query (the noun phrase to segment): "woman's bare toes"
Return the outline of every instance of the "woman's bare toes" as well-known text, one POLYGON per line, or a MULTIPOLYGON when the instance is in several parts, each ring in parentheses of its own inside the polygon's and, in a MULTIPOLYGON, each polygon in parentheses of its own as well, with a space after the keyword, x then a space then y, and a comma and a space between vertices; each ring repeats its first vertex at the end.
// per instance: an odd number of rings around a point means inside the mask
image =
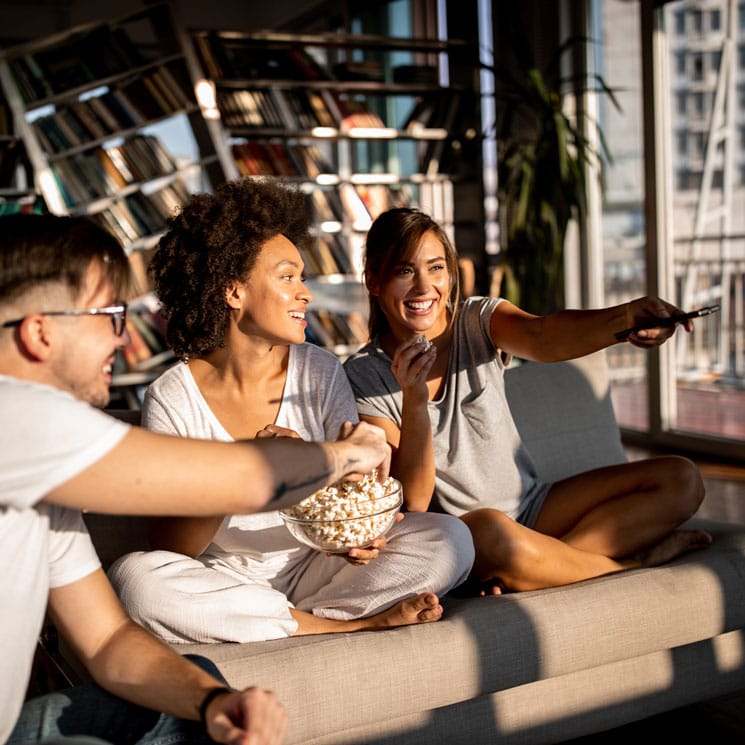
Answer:
POLYGON ((688 552, 709 546, 712 542, 712 537, 708 532, 699 530, 679 530, 673 532, 657 544, 639 556, 641 565, 647 567, 658 566, 688 552))
POLYGON ((407 625, 437 621, 442 617, 443 609, 436 594, 427 592, 401 601, 389 609, 370 619, 374 628, 390 628, 407 625))

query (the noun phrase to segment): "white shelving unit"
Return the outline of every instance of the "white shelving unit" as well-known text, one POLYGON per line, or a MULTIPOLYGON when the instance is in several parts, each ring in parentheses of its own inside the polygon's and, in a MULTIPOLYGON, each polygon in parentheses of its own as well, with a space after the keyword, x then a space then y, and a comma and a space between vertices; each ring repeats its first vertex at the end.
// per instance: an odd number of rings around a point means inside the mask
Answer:
POLYGON ((366 339, 366 304, 361 288, 364 237, 374 217, 391 206, 416 205, 425 210, 449 231, 454 224, 453 181, 449 160, 453 146, 463 135, 459 128, 461 102, 475 93, 447 83, 447 57, 452 50, 462 50, 468 42, 342 34, 247 33, 203 30, 189 32, 194 46, 195 81, 207 92, 201 110, 213 123, 212 133, 222 141, 223 170, 232 178, 250 176, 272 177, 296 184, 310 196, 315 212, 316 248, 304 259, 315 298, 310 310, 320 323, 310 326, 316 341, 343 355, 366 339))
POLYGON ((34 175, 34 186, 53 214, 86 214, 92 216, 118 236, 129 253, 152 247, 169 214, 194 190, 210 189, 209 171, 224 179, 210 139, 194 129, 204 129, 177 28, 168 4, 162 3, 108 22, 85 24, 56 35, 4 50, 0 58, 0 82, 13 114, 18 135, 23 140, 34 175), (171 153, 164 143, 177 126, 191 141, 190 153, 171 153))

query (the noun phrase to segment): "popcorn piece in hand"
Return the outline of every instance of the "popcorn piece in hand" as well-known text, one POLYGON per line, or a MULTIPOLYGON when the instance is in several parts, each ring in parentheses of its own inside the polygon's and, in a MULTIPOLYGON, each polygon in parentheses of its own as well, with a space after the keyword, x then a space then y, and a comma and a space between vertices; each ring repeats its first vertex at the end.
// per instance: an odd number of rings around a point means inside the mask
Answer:
POLYGON ((427 352, 432 346, 432 342, 423 334, 419 334, 417 337, 417 343, 423 346, 423 352, 427 352))

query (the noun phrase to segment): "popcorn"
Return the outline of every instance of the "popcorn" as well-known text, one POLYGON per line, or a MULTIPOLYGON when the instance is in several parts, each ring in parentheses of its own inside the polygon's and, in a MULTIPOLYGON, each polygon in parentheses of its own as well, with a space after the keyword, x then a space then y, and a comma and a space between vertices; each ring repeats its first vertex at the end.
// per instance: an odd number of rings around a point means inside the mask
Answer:
POLYGON ((423 345, 423 352, 427 352, 432 347, 432 343, 424 334, 419 334, 416 338, 418 344, 423 345))
POLYGON ((295 505, 280 512, 293 535, 300 540, 322 550, 344 552, 351 548, 368 546, 374 539, 384 534, 392 524, 401 502, 400 483, 390 477, 383 483, 377 481, 374 475, 367 475, 357 482, 349 481, 339 481, 316 492, 295 505))

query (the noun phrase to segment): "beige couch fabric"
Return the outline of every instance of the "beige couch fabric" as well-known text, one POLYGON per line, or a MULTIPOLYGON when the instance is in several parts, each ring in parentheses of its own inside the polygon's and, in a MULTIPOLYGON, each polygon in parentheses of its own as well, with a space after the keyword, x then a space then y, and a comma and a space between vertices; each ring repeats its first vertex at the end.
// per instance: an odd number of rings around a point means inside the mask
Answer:
MULTIPOLYGON (((185 645, 178 650, 210 656, 233 686, 257 685, 278 691, 290 718, 288 744, 321 745, 352 743, 410 745, 438 743, 550 743, 612 727, 675 707, 745 687, 745 526, 705 523, 715 536, 714 546, 654 569, 629 571, 565 587, 486 598, 445 599, 446 616, 438 623, 386 631, 304 637, 250 644, 185 645)), ((609 400, 604 355, 597 354, 574 363, 528 364, 507 371, 508 394, 520 429, 544 478, 556 478, 593 467, 622 461, 625 457, 609 400)), ((131 547, 127 531, 142 543, 141 522, 88 515, 89 523, 105 562, 131 547)))

